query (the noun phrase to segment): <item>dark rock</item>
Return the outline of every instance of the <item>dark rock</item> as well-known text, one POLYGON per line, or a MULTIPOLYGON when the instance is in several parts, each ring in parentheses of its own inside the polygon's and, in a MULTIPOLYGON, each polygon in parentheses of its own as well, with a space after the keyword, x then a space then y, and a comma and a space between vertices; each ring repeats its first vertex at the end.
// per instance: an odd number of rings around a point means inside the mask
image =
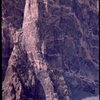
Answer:
POLYGON ((2 76, 3 80, 2 81, 2 94, 3 100, 82 100, 85 98, 97 95, 99 94, 98 90, 99 84, 99 47, 98 32, 99 28, 98 23, 98 9, 96 0, 38 0, 3 0, 2 3, 2 62, 2 72, 3 70, 2 76))

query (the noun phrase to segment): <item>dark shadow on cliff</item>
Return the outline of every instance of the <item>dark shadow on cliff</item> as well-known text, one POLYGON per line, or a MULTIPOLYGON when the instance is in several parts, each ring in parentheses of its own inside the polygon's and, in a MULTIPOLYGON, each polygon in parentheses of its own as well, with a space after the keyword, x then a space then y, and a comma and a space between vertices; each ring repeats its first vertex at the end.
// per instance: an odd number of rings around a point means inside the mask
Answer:
POLYGON ((44 90, 39 80, 36 80, 36 84, 35 89, 34 99, 32 100, 46 100, 44 90))

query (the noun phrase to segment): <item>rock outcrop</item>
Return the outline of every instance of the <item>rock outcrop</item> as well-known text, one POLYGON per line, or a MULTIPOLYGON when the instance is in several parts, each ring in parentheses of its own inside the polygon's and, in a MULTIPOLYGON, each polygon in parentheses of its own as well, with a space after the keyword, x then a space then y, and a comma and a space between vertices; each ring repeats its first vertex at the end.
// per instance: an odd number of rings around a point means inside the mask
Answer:
POLYGON ((3 10, 2 17, 2 42, 3 46, 2 59, 2 67, 3 71, 2 78, 2 100, 81 100, 87 97, 98 95, 99 79, 99 43, 98 32, 99 28, 98 23, 98 1, 96 0, 55 0, 11 0, 8 2, 7 0, 3 0, 2 5, 3 10))

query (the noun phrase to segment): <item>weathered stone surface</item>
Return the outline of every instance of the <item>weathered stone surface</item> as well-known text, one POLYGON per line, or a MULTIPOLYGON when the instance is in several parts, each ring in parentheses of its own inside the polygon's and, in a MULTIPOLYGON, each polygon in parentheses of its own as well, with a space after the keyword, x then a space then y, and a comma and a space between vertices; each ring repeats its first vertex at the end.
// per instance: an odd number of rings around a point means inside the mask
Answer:
POLYGON ((99 43, 98 32, 99 28, 98 23, 98 0, 16 0, 12 0, 8 1, 4 0, 2 2, 2 45, 3 43, 2 50, 2 67, 3 71, 2 78, 2 83, 3 83, 2 87, 3 93, 2 91, 3 100, 84 100, 88 97, 98 96, 99 78, 98 80, 99 74, 99 43))

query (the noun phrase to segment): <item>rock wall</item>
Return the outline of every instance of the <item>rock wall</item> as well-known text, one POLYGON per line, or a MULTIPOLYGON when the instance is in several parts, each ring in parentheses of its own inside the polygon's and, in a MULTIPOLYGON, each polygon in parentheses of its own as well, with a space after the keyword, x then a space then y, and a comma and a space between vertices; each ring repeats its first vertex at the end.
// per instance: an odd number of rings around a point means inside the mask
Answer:
POLYGON ((3 100, 81 100, 88 97, 98 96, 99 78, 99 35, 98 33, 99 29, 98 16, 99 12, 98 7, 98 0, 25 0, 11 0, 8 2, 7 0, 3 0, 2 3, 2 45, 3 43, 2 50, 2 71, 3 93, 2 91, 3 100))
POLYGON ((14 34, 16 31, 17 30, 21 28, 22 27, 23 17, 25 2, 25 0, 19 0, 21 1, 17 0, 18 1, 14 0, 9 0, 11 1, 6 0, 2 0, 2 45, 3 43, 2 48, 2 71, 3 69, 2 76, 2 80, 4 80, 6 70, 8 65, 8 61, 12 51, 13 47, 14 43, 13 45, 13 40, 14 34))

